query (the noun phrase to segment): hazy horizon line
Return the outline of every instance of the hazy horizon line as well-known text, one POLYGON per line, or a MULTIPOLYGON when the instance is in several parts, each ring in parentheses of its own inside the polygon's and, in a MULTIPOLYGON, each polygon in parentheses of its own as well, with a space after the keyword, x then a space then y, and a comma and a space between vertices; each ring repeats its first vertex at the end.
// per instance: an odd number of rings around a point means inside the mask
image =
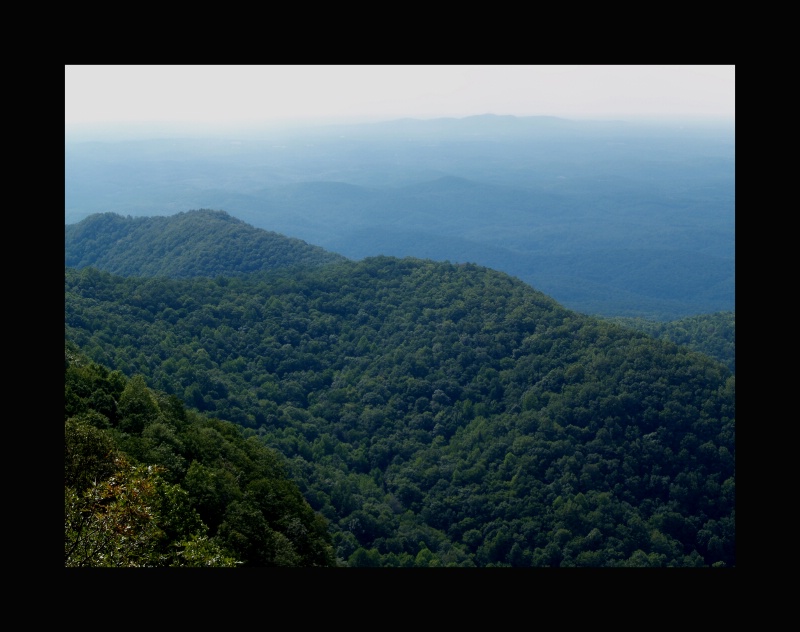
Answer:
POLYGON ((327 128, 381 124, 404 121, 430 122, 440 120, 461 120, 488 117, 523 119, 550 119, 580 123, 608 123, 658 125, 724 126, 735 125, 735 116, 674 114, 656 115, 651 114, 603 115, 574 115, 534 114, 526 115, 486 112, 466 115, 412 116, 366 116, 228 121, 203 121, 168 119, 160 120, 134 120, 65 122, 65 140, 116 140, 161 138, 165 135, 186 137, 215 136, 239 133, 278 133, 327 128))

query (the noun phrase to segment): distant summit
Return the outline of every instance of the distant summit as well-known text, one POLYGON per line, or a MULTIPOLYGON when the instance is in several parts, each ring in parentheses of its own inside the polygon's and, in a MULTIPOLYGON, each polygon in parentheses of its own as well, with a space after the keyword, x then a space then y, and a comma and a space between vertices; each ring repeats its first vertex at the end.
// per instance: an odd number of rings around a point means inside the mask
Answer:
POLYGON ((165 216, 131 218, 112 213, 94 214, 75 224, 65 225, 65 266, 75 268, 92 267, 123 276, 159 276, 175 278, 237 276, 254 272, 301 266, 317 266, 347 259, 301 240, 253 227, 223 211, 202 209, 165 216))

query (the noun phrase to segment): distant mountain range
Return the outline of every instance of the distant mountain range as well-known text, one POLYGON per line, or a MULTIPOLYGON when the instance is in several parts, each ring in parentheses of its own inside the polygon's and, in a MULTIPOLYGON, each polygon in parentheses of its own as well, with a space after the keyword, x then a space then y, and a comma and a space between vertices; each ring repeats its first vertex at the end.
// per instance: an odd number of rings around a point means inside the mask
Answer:
POLYGON ((191 209, 221 209, 251 225, 302 240, 353 259, 379 255, 421 257, 461 263, 471 262, 508 272, 580 313, 665 320, 735 309, 735 135, 733 126, 650 124, 615 121, 573 121, 549 117, 513 117, 488 115, 461 119, 412 120, 288 130, 255 130, 213 138, 165 137, 132 141, 81 142, 69 139, 65 144, 65 221, 69 226, 92 214, 109 212, 135 216, 171 215, 191 209))

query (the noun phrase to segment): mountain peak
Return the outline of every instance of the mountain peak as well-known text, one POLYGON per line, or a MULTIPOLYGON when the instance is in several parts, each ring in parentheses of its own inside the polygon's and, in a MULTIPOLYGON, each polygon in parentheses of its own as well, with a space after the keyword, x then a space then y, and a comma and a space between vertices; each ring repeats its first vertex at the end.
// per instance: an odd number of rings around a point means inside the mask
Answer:
POLYGON ((198 209, 172 215, 131 218, 109 213, 91 215, 78 223, 65 226, 65 266, 79 268, 90 266, 124 276, 166 276, 176 278, 230 276, 297 266, 314 266, 344 260, 343 256, 330 252, 301 240, 253 227, 221 210, 198 209))

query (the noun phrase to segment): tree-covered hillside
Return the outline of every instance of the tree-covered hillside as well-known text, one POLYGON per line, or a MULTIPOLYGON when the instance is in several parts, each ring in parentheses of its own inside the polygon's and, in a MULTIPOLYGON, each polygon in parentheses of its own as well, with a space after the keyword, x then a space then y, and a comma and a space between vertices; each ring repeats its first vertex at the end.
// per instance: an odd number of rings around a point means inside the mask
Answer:
POLYGON ((327 518, 339 563, 354 566, 734 566, 735 562, 735 378, 726 366, 682 346, 570 311, 513 277, 479 266, 379 257, 294 271, 195 279, 124 278, 91 268, 65 270, 65 335, 92 359, 129 376, 143 375, 149 387, 175 396, 197 411, 233 422, 286 457, 290 474, 312 508, 327 518))
POLYGON ((223 212, 204 209, 163 217, 125 217, 111 213, 93 215, 76 224, 65 225, 65 265, 74 268, 94 267, 125 276, 167 276, 172 278, 230 276, 287 267, 317 265, 344 260, 342 256, 276 233, 255 228, 223 212))
POLYGON ((735 373, 735 312, 722 312, 710 314, 703 314, 667 322, 650 321, 636 318, 611 318, 610 321, 644 332, 654 337, 670 341, 706 354, 723 363, 735 373))
POLYGON ((150 390, 141 375, 129 378, 86 359, 74 345, 65 346, 65 567, 108 566, 113 567, 146 566, 332 566, 335 562, 326 522, 307 505, 296 485, 287 478, 282 458, 255 438, 246 439, 237 425, 188 411, 178 398, 150 390))

